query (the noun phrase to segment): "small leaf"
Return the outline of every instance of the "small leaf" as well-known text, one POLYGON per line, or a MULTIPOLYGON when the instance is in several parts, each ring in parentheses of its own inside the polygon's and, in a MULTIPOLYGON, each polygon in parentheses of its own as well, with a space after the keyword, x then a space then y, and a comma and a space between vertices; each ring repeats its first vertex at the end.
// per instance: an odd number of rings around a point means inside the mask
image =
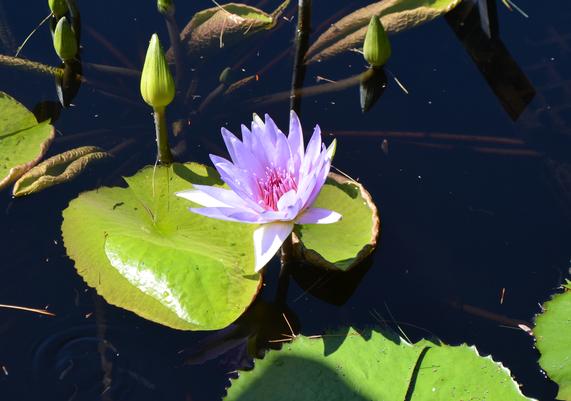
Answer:
POLYGON ((554 296, 553 299, 547 302, 543 306, 544 312, 537 317, 535 327, 533 333, 536 339, 536 344, 537 348, 541 354, 539 361, 540 366, 544 369, 548 376, 559 385, 558 400, 571 401, 571 282, 567 281, 565 287, 565 292, 554 296))
POLYGON ((90 164, 94 161, 103 159, 111 156, 110 154, 94 146, 86 146, 64 152, 48 159, 37 165, 22 176, 15 184, 13 190, 13 195, 17 197, 35 193, 52 186, 69 181, 77 176, 90 164))
POLYGON ((415 344, 411 344, 389 331, 373 331, 359 333, 352 329, 345 329, 316 338, 297 336, 291 344, 285 344, 280 351, 270 351, 260 360, 255 360, 254 370, 240 372, 238 379, 232 379, 226 400, 262 401, 327 401, 332 400, 355 401, 373 400, 448 401, 472 400, 531 401, 523 395, 511 376, 509 370, 489 357, 481 357, 475 348, 466 345, 450 346, 423 340, 415 344))
POLYGON ((208 218, 189 212, 189 202, 173 194, 191 188, 193 184, 223 185, 215 171, 200 164, 190 163, 184 165, 175 163, 169 166, 147 167, 127 179, 128 187, 102 188, 84 193, 74 200, 63 213, 62 234, 67 253, 74 260, 76 269, 86 282, 110 303, 134 312, 147 319, 176 329, 187 330, 212 330, 224 328, 237 319, 255 298, 261 283, 261 275, 254 273, 253 240, 254 225, 227 222, 208 218))
POLYGON ((273 28, 276 24, 279 17, 291 0, 284 0, 273 13, 269 14, 257 8, 243 4, 235 3, 230 3, 197 12, 181 33, 181 41, 186 47, 189 54, 194 54, 198 52, 229 46, 242 41, 244 37, 265 30, 273 28))
POLYGON ((346 271, 356 265, 368 256, 376 246, 380 228, 380 222, 377 209, 370 195, 361 184, 331 172, 328 179, 313 206, 333 210, 343 215, 342 221, 332 224, 311 224, 299 226, 294 233, 294 248, 297 254, 311 263, 328 268, 338 269, 346 271))
POLYGON ((55 136, 55 131, 48 121, 38 123, 33 114, 17 101, 5 93, 0 91, 0 190, 16 180, 37 163, 41 160, 55 136))
POLYGON ((322 34, 318 38, 308 50, 306 57, 308 63, 320 61, 362 45, 371 16, 375 15, 381 18, 382 25, 387 33, 394 33, 408 29, 435 18, 453 9, 462 0, 382 0, 360 9, 344 17, 332 25, 322 34))

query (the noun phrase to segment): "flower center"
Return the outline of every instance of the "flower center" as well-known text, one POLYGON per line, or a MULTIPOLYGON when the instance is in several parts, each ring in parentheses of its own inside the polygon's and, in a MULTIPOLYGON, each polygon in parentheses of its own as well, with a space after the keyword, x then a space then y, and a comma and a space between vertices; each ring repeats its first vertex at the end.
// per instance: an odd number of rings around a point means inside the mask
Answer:
POLYGON ((258 187, 260 192, 260 199, 258 203, 267 209, 278 210, 277 205, 281 196, 293 189, 297 191, 297 184, 291 173, 281 168, 276 168, 266 167, 265 171, 265 175, 257 180, 258 187))

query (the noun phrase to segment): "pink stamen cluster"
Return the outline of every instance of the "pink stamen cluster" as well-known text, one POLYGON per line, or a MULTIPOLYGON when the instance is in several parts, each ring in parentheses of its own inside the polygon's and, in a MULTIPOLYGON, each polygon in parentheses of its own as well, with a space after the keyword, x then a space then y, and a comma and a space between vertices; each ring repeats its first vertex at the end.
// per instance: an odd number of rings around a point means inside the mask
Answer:
POLYGON ((260 196, 259 204, 267 209, 277 211, 278 209, 277 205, 279 200, 283 195, 291 190, 297 191, 297 184, 291 173, 281 168, 276 168, 266 167, 264 177, 258 178, 257 182, 260 196))

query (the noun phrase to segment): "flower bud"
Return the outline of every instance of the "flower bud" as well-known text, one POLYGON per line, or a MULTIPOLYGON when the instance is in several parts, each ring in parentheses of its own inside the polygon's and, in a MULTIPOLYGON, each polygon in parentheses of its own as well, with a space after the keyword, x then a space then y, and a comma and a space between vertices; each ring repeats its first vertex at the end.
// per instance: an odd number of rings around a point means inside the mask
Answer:
POLYGON ((62 17, 58 22, 54 31, 53 38, 53 45, 56 52, 63 61, 75 58, 78 50, 77 42, 75 34, 73 31, 71 26, 68 22, 66 17, 62 17))
POLYGON ((219 76, 219 82, 224 84, 227 85, 230 83, 231 75, 232 75, 232 71, 230 67, 226 67, 221 73, 219 76))
POLYGON ((156 33, 151 38, 147 51, 142 73, 140 84, 140 88, 142 96, 145 102, 154 108, 161 108, 166 106, 171 103, 175 95, 175 84, 158 37, 156 33))
POLYGON ((174 12, 174 5, 173 0, 157 0, 157 7, 158 11, 162 14, 170 14, 174 12))
POLYGON ((372 67, 380 67, 386 63, 391 54, 391 46, 388 37, 380 20, 377 16, 373 16, 370 21, 364 42, 363 50, 365 59, 372 67))
POLYGON ((68 6, 66 0, 48 0, 48 4, 52 14, 58 19, 65 15, 68 11, 68 6))

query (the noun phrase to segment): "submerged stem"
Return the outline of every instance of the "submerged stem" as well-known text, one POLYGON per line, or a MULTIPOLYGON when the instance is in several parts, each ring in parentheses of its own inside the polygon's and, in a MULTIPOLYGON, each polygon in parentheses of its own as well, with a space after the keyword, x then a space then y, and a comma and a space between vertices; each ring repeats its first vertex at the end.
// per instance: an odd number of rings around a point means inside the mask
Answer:
POLYGON ((290 275, 289 270, 289 266, 293 260, 293 245, 292 234, 290 234, 287 239, 283 243, 281 248, 280 257, 280 261, 281 263, 276 296, 276 304, 281 305, 285 305, 289 286, 289 281, 290 275))
POLYGON ((154 108, 154 118, 156 133, 156 139, 158 151, 158 159, 160 163, 169 165, 168 164, 172 163, 173 159, 171 151, 169 146, 168 139, 168 133, 166 121, 165 106, 160 108, 154 108))

